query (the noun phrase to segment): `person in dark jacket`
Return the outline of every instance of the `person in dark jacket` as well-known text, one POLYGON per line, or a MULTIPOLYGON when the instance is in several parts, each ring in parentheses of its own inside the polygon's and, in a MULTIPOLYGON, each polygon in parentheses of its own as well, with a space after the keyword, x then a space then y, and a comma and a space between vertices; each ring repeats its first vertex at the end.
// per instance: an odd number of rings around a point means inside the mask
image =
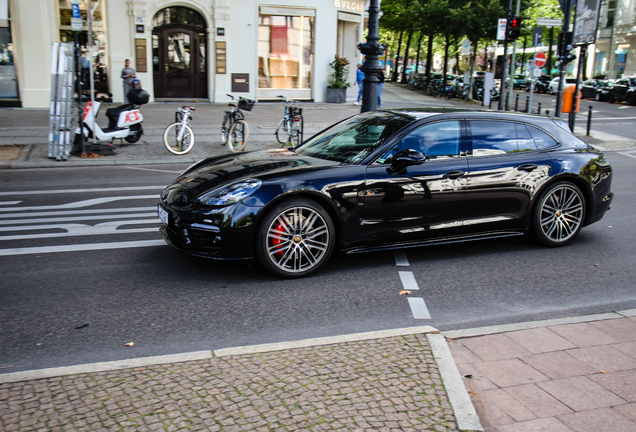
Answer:
POLYGON ((378 108, 381 108, 381 95, 385 78, 384 73, 382 70, 378 75, 379 82, 377 87, 378 101, 378 108))

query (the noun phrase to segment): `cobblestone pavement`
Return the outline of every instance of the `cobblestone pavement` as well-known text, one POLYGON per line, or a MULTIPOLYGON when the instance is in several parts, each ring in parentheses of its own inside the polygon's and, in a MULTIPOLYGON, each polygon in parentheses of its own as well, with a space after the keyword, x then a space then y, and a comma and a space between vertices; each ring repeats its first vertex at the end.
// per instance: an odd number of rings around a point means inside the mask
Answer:
POLYGON ((437 431, 456 431, 457 424, 430 347, 425 334, 411 335, 255 354, 240 355, 114 371, 90 373, 5 384, 0 384, 0 431, 156 431, 190 430, 223 431, 437 431))

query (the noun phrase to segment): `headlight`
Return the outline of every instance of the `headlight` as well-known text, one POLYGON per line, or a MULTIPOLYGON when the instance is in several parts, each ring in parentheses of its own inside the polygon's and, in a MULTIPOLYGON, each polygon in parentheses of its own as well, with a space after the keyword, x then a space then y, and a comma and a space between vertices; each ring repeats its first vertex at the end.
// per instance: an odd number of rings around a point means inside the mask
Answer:
POLYGON ((249 179, 236 182, 211 191, 199 196, 198 201, 205 205, 226 206, 237 203, 249 196, 258 190, 262 184, 262 181, 257 179, 249 179))

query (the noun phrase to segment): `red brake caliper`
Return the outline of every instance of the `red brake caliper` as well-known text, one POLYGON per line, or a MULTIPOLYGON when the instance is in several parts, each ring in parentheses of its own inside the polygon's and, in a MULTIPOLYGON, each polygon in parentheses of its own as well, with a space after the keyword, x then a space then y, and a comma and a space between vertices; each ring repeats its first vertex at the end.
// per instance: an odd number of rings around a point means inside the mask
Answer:
MULTIPOLYGON (((271 242, 272 246, 276 247, 282 243, 282 240, 279 238, 272 238, 271 242)), ((275 231, 281 234, 281 236, 283 235, 285 231, 283 226, 280 222, 275 229, 274 231, 275 231)), ((284 253, 282 249, 282 245, 278 247, 279 250, 274 254, 277 256, 281 257, 284 253)))

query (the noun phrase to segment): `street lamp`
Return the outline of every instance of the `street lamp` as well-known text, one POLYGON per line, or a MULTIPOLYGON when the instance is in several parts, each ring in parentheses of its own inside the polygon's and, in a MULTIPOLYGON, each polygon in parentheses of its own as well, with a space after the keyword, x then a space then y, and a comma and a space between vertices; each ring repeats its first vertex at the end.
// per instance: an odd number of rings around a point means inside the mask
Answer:
POLYGON ((369 17, 368 21, 369 25, 369 30, 366 42, 358 44, 358 48, 365 57, 365 60, 361 68, 365 75, 363 82, 363 88, 361 112, 373 111, 377 110, 377 100, 378 102, 377 85, 379 82, 378 75, 382 70, 382 66, 378 59, 387 47, 377 41, 380 39, 378 31, 379 11, 379 0, 371 0, 368 11, 369 17))

